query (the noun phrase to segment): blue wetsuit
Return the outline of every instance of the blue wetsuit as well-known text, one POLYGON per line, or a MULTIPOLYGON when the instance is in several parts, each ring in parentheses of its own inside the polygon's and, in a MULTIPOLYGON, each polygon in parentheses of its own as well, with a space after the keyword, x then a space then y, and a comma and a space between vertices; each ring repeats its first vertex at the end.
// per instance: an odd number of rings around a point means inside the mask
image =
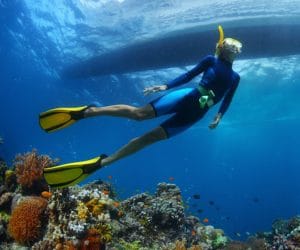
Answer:
MULTIPOLYGON (((232 63, 213 56, 207 56, 202 60, 196 66, 186 73, 167 83, 168 89, 179 86, 188 82, 196 76, 203 73, 203 75, 199 85, 203 87, 207 90, 212 90, 216 96, 213 99, 214 105, 224 98, 220 107, 219 111, 223 116, 230 104, 240 79, 240 75, 232 70, 232 63)), ((198 88, 184 88, 169 93, 156 99, 150 103, 152 106, 157 116, 168 114, 175 114, 161 124, 161 125, 169 137, 177 134, 187 129, 203 117, 210 107, 206 106, 201 109, 199 102, 201 95, 198 88)))

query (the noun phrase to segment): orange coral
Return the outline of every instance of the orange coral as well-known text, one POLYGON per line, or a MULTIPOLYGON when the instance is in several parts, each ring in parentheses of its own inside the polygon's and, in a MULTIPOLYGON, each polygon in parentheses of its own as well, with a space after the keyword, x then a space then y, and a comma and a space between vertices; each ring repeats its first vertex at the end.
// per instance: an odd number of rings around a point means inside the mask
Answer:
POLYGON ((27 197, 16 206, 12 212, 11 218, 10 218, 8 226, 8 231, 10 235, 13 239, 19 243, 23 244, 28 245, 36 241, 41 237, 42 231, 42 221, 44 217, 46 206, 47 208, 47 200, 39 197, 27 197))
POLYGON ((102 243, 101 238, 100 232, 96 229, 95 228, 91 228, 90 230, 89 228, 87 235, 84 239, 81 246, 80 250, 95 250, 104 249, 105 245, 102 243))
POLYGON ((41 189, 40 185, 43 180, 43 169, 52 165, 55 163, 49 156, 45 155, 38 155, 36 150, 32 150, 32 152, 29 152, 22 155, 20 154, 16 156, 15 160, 15 164, 16 170, 15 170, 17 178, 17 182, 21 185, 23 189, 30 189, 34 190, 39 193, 40 193, 41 189))

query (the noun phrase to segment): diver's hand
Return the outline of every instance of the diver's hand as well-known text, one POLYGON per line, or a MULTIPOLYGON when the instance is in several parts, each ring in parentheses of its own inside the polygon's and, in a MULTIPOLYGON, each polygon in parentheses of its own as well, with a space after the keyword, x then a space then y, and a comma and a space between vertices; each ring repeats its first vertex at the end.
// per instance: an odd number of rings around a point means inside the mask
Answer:
POLYGON ((146 87, 143 91, 144 95, 149 95, 149 94, 157 92, 166 90, 167 89, 167 85, 154 85, 156 86, 146 87))
POLYGON ((210 123, 209 128, 211 129, 215 129, 218 125, 221 119, 222 115, 223 114, 219 113, 214 117, 214 120, 210 123))

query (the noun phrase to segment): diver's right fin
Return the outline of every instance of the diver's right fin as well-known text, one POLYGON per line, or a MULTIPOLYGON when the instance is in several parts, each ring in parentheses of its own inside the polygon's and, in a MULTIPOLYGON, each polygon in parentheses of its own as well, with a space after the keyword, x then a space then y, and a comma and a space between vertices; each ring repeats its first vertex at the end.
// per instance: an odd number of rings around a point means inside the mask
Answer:
POLYGON ((44 168, 43 173, 45 179, 49 186, 56 188, 61 188, 71 186, 76 184, 80 182, 86 178, 91 174, 102 167, 101 164, 101 160, 107 157, 105 154, 102 155, 89 160, 70 163, 52 167, 44 168))
POLYGON ((95 105, 88 105, 90 106, 70 107, 62 107, 51 109, 40 114, 39 117, 39 123, 42 129, 46 131, 47 132, 52 132, 66 127, 69 126, 78 120, 84 118, 84 111, 88 108, 93 106, 95 105))

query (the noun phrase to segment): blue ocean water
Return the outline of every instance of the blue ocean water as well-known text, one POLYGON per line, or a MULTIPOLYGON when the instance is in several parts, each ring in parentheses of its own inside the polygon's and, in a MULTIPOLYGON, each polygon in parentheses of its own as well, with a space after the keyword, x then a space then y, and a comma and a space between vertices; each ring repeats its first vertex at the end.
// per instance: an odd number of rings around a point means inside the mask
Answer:
MULTIPOLYGON (((141 122, 131 121, 126 119, 106 117, 86 119, 64 130, 51 134, 44 133, 38 126, 38 113, 56 106, 77 106, 96 102, 101 105, 124 104, 143 105, 158 95, 144 97, 142 91, 145 86, 173 79, 191 67, 148 70, 118 75, 111 75, 81 79, 61 79, 60 72, 65 66, 126 44, 132 40, 150 37, 163 32, 189 25, 211 22, 224 22, 234 17, 254 16, 255 12, 268 16, 288 13, 297 20, 296 1, 281 1, 281 5, 274 5, 266 11, 267 2, 259 1, 254 12, 249 7, 253 1, 229 1, 227 6, 224 1, 215 1, 211 6, 207 0, 200 4, 195 1, 135 1, 131 0, 117 1, 92 0, 36 1, 0 0, 0 65, 1 81, 0 88, 1 112, 0 135, 4 140, 4 144, 0 145, 0 156, 11 163, 15 155, 35 148, 41 153, 60 158, 62 162, 67 162, 88 159, 103 153, 110 154, 132 138, 144 133, 159 124, 164 118, 141 122), (282 13, 282 6, 286 7, 286 13, 282 13), (218 14, 221 7, 224 15, 218 14)), ((287 218, 299 214, 300 204, 299 160, 300 136, 298 130, 300 123, 300 86, 298 82, 300 78, 299 58, 298 54, 274 58, 258 58, 235 61, 234 67, 242 79, 231 106, 217 129, 212 131, 206 127, 217 111, 217 107, 212 109, 203 120, 183 134, 149 147, 94 174, 88 181, 99 178, 107 180, 109 175, 121 198, 125 198, 138 192, 149 191, 154 193, 157 183, 171 181, 180 187, 189 213, 208 219, 213 226, 224 229, 225 233, 235 238, 237 232, 244 237, 246 232, 269 231, 272 221, 278 218, 287 218), (193 194, 200 194, 200 200, 192 198, 193 194)), ((189 84, 196 85, 199 77, 189 84)))

